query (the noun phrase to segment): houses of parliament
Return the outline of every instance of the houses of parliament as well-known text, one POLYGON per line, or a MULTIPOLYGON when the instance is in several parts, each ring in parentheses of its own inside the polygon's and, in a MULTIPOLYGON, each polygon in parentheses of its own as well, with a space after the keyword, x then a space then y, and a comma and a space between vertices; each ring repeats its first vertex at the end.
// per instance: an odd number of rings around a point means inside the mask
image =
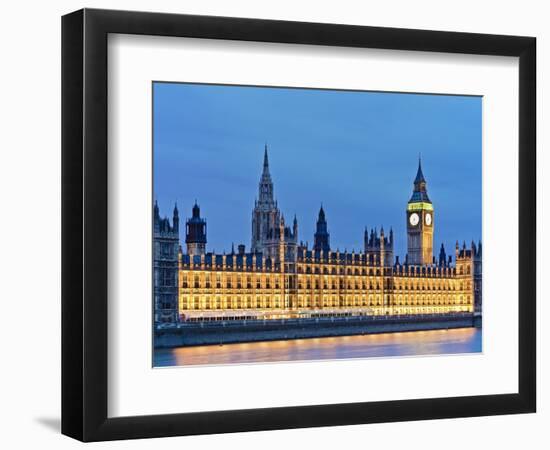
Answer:
POLYGON ((370 315, 415 315, 481 312, 482 283, 482 244, 472 242, 470 246, 456 244, 453 255, 448 255, 442 243, 435 257, 433 242, 435 222, 435 208, 428 196, 427 185, 419 159, 412 195, 406 206, 407 254, 402 261, 394 253, 394 230, 364 229, 362 252, 342 252, 331 248, 327 220, 323 206, 319 210, 312 247, 298 240, 299 230, 296 216, 288 225, 275 199, 266 145, 257 199, 252 210, 250 249, 243 244, 229 253, 218 254, 207 251, 207 221, 201 215, 199 205, 195 201, 191 217, 185 221, 185 246, 180 245, 179 208, 174 207, 172 221, 161 217, 155 201, 153 216, 153 253, 154 317, 155 323, 187 321, 261 319, 370 315))

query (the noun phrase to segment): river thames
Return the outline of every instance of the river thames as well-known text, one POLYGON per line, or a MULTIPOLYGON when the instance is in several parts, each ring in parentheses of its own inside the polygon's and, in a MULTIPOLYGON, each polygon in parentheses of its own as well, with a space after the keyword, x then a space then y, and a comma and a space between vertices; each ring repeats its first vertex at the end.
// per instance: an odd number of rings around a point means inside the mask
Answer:
POLYGON ((337 359, 384 357, 472 353, 482 351, 482 330, 478 328, 461 328, 456 329, 387 333, 363 335, 259 342, 174 348, 170 349, 156 349, 154 353, 154 367, 236 364, 337 359))

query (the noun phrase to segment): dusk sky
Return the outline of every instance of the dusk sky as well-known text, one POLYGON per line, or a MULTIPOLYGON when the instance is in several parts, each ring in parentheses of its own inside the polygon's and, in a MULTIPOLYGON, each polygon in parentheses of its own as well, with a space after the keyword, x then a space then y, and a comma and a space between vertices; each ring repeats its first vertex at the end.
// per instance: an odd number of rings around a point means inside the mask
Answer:
MULTIPOLYGON (((442 241, 449 253, 454 255, 454 243, 481 239, 481 195, 482 97, 477 97, 302 89, 198 85, 194 84, 153 83, 154 198, 158 200, 161 216, 171 216, 174 204, 177 200, 182 225, 191 214, 191 208, 196 198, 208 223, 207 251, 230 251, 232 243, 243 243, 250 249, 252 212, 262 169, 264 145, 268 145, 270 170, 279 207, 289 224, 296 213, 299 227, 299 240, 312 244, 319 207, 323 204, 328 224, 332 249, 363 250, 364 226, 394 230, 395 251, 402 261, 406 252, 406 205, 411 195, 420 153, 429 196, 434 206, 434 252, 437 256, 442 241)), ((180 238, 184 246, 184 226, 180 226, 180 238)))

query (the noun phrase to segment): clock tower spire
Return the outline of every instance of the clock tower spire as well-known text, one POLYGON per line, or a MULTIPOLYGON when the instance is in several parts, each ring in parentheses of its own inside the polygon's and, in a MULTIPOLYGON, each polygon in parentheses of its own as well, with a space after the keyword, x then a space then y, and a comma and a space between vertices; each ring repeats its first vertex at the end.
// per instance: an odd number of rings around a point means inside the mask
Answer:
POLYGON ((417 173, 414 182, 413 193, 408 203, 406 212, 407 226, 408 260, 409 264, 414 265, 425 265, 433 263, 433 240, 434 218, 434 208, 427 194, 426 181, 422 169, 420 156, 419 159, 417 173))

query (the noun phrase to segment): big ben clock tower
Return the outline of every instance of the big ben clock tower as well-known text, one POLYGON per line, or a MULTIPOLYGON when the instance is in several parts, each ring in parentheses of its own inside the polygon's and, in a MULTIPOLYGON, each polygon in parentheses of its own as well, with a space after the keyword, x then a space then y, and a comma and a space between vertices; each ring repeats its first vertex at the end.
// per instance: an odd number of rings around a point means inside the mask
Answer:
POLYGON ((407 205, 406 217, 407 221, 408 262, 412 265, 421 265, 432 264, 433 260, 433 241, 434 211, 432 203, 428 196, 426 186, 426 181, 422 172, 421 163, 419 158, 418 170, 414 183, 414 188, 412 196, 407 205))

